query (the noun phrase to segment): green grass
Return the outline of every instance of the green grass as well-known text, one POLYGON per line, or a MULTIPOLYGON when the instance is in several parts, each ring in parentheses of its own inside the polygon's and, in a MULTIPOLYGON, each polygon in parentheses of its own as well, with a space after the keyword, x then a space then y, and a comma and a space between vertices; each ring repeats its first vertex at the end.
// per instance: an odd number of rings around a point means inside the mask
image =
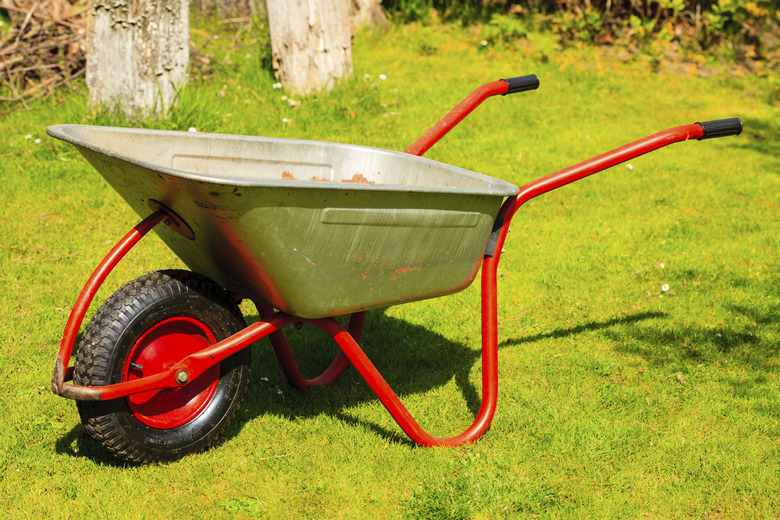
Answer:
MULTIPOLYGON (((254 346, 252 384, 236 421, 218 447, 167 465, 128 467, 114 461, 86 436, 73 402, 54 397, 48 389, 54 355, 71 305, 98 260, 138 218, 72 148, 44 136, 48 123, 111 123, 111 118, 88 113, 84 90, 4 117, 0 206, 0 426, 0 518, 406 518, 777 518, 780 514, 780 312, 778 197, 780 121, 776 78, 707 78, 655 74, 641 62, 621 62, 588 46, 557 51, 547 35, 536 35, 510 53, 489 52, 467 28, 410 25, 356 36, 354 79, 332 92, 304 99, 294 108, 260 64, 265 51, 258 45, 220 60, 214 76, 186 89, 172 118, 156 127, 338 141, 402 150, 477 85, 503 77, 536 72, 542 80, 538 91, 489 100, 428 153, 429 157, 522 184, 547 173, 670 126, 737 115, 745 120, 745 133, 735 138, 677 144, 534 200, 517 213, 499 271, 500 395, 491 431, 475 444, 449 450, 413 447, 352 368, 333 386, 301 393, 289 388, 265 340, 254 346)), ((458 433, 471 423, 480 401, 478 286, 455 295, 369 313, 364 337, 365 350, 424 427, 440 435, 458 433)), ((128 280, 151 270, 181 266, 157 238, 150 238, 128 255, 97 296, 101 301, 128 280)), ((289 333, 295 352, 309 375, 326 366, 336 349, 321 334, 305 329, 289 333)))

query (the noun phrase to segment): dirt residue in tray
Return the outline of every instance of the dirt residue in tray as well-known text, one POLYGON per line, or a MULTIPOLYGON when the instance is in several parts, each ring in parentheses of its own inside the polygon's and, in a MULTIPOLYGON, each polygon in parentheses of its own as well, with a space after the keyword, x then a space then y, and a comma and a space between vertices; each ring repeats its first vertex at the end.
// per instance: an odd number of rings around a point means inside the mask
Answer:
MULTIPOLYGON (((361 173, 355 173, 351 178, 347 179, 343 179, 339 182, 348 183, 375 184, 375 182, 370 180, 361 173)), ((283 171, 281 176, 282 180, 298 180, 293 174, 287 171, 283 171)), ((315 176, 308 180, 313 181, 330 182, 330 179, 320 178, 315 176)))
POLYGON ((350 179, 344 179, 340 182, 347 182, 367 184, 374 184, 374 182, 366 178, 363 174, 357 173, 350 179))

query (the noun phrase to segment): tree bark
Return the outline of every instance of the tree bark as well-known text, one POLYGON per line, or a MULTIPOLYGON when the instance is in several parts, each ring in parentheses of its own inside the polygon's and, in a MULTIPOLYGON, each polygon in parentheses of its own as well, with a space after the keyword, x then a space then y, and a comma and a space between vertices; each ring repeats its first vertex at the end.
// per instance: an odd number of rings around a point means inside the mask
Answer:
POLYGON ((86 80, 91 105, 118 110, 131 118, 142 118, 150 115, 163 116, 174 105, 179 91, 186 84, 189 55, 189 0, 93 0, 88 24, 86 80))
POLYGON ((266 0, 271 41, 273 66, 277 77, 286 88, 292 92, 305 95, 324 89, 330 89, 341 79, 348 77, 353 73, 352 52, 352 28, 350 20, 349 5, 348 0, 266 0))

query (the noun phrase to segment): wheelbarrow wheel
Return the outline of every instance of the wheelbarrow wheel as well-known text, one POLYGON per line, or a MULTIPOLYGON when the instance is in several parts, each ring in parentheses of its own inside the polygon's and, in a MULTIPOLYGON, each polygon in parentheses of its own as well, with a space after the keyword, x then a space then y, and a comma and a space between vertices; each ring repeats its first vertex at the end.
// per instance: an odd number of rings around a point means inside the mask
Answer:
MULTIPOLYGON (((163 371, 190 354, 228 337, 246 326, 237 304, 217 284, 202 276, 187 271, 169 270, 150 273, 128 283, 106 300, 85 329, 74 362, 74 383, 78 385, 102 386, 136 379, 163 371)), ((86 431, 109 452, 123 460, 136 463, 146 463, 171 460, 207 448, 219 438, 238 409, 249 379, 250 349, 245 348, 181 388, 157 390, 106 401, 80 401, 77 406, 86 431)))

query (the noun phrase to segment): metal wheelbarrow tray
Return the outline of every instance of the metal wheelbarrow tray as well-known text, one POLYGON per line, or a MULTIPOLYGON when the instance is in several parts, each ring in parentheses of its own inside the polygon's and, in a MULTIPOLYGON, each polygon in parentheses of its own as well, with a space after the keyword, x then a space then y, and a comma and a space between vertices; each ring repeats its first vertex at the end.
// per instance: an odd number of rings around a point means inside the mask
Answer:
POLYGON ((69 125, 49 126, 48 134, 73 144, 144 220, 117 243, 92 274, 73 307, 56 357, 51 386, 54 393, 76 400, 86 430, 112 454, 132 462, 166 461, 207 447, 217 439, 238 408, 248 377, 249 345, 267 335, 289 382, 298 389, 331 383, 353 364, 404 431, 419 445, 452 446, 476 440, 488 429, 495 411, 498 393, 496 272, 511 218, 526 200, 673 142, 740 134, 742 122, 731 119, 674 127, 547 176, 519 188, 497 179, 419 157, 488 97, 536 89, 540 81, 533 75, 487 83, 472 93, 403 153, 366 147, 311 141, 69 125), (468 286, 482 267, 482 406, 472 426, 453 438, 436 437, 422 430, 358 345, 366 310, 452 293, 468 286), (73 366, 68 366, 86 309, 113 266, 152 228, 192 271, 158 271, 128 283, 105 302, 85 328, 73 366), (306 380, 298 369, 282 330, 284 326, 308 322, 325 330, 342 349, 331 365, 318 377, 306 380), (236 303, 250 298, 259 310, 261 320, 247 327, 236 303), (346 329, 332 317, 351 314, 346 329))
POLYGON ((466 287, 476 274, 495 218, 504 198, 517 193, 517 187, 499 180, 404 153, 332 143, 208 134, 65 125, 49 128, 49 134, 72 143, 138 214, 150 214, 149 200, 172 209, 192 229, 190 237, 162 227, 158 234, 189 268, 210 278, 226 289, 299 317, 316 318, 341 315, 386 305, 450 293, 466 287))

